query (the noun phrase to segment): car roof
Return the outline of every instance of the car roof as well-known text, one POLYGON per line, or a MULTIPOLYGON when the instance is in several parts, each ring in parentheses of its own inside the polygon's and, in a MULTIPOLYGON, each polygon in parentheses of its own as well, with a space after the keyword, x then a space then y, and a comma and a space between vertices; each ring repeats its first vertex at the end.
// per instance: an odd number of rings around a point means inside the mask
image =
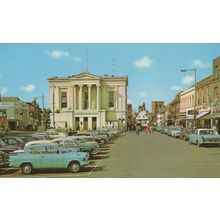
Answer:
POLYGON ((63 146, 61 144, 53 143, 48 143, 42 144, 44 143, 40 144, 41 143, 33 145, 25 146, 26 150, 27 148, 36 147, 44 147, 55 146, 59 146, 57 147, 63 146))
POLYGON ((47 144, 52 142, 49 140, 34 140, 36 141, 31 141, 25 144, 25 146, 27 146, 39 144, 47 144))
POLYGON ((196 129, 199 130, 216 130, 214 129, 207 129, 201 128, 203 129, 196 129))

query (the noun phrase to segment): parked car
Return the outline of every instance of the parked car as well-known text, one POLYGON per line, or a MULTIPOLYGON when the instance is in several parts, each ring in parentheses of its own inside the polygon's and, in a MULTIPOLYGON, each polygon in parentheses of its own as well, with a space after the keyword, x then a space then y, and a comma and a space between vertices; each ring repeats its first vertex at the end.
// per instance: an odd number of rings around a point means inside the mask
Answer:
POLYGON ((0 151, 0 168, 5 166, 9 164, 9 155, 6 153, 2 151, 0 151))
POLYGON ((0 150, 6 153, 9 153, 16 150, 23 149, 23 147, 19 144, 10 144, 4 143, 6 142, 1 139, 3 138, 0 138, 0 150))
POLYGON ((37 139, 39 138, 35 138, 31 136, 19 136, 15 137, 18 138, 24 142, 25 144, 31 141, 39 140, 37 139))
POLYGON ((0 125, 0 137, 2 137, 6 135, 7 135, 9 130, 5 128, 5 127, 0 125))
POLYGON ((196 129, 194 133, 189 135, 189 142, 192 144, 197 144, 199 147, 203 145, 210 146, 220 145, 220 136, 217 132, 216 130, 212 129, 196 129))
POLYGON ((48 134, 44 132, 40 132, 42 133, 35 133, 31 135, 32 137, 37 139, 40 140, 50 140, 53 138, 50 138, 48 134))
POLYGON ((188 141, 189 139, 189 137, 188 136, 193 133, 194 133, 194 129, 190 128, 186 129, 183 129, 180 133, 180 139, 183 140, 188 141))
POLYGON ((68 136, 70 137, 54 139, 53 142, 55 142, 64 145, 65 147, 76 148, 80 150, 82 152, 87 152, 89 154, 89 158, 91 158, 91 157, 99 152, 100 152, 99 144, 96 142, 86 142, 85 139, 79 136, 68 136))
POLYGON ((72 152, 67 149, 63 148, 58 144, 54 144, 49 143, 49 144, 32 145, 25 147, 23 152, 13 152, 9 154, 10 159, 9 159, 11 167, 17 168, 21 168, 22 174, 29 174, 35 169, 56 168, 54 169, 63 168, 67 169, 71 172, 75 173, 79 171, 83 167, 89 164, 88 158, 86 153, 82 152, 72 152))
MULTIPOLYGON (((80 152, 80 150, 78 146, 75 147, 69 146, 71 144, 67 145, 69 144, 65 144, 61 142, 57 141, 57 139, 52 139, 54 140, 39 140, 31 141, 25 144, 25 148, 26 147, 34 145, 45 144, 55 143, 60 144, 60 147, 65 148, 66 148, 71 151, 76 152, 80 152)), ((89 159, 89 155, 88 153, 88 157, 89 159)))
POLYGON ((13 145, 21 147, 24 147, 25 143, 20 139, 17 137, 7 136, 3 136, 5 137, 1 137, 2 142, 3 141, 8 145, 13 145))
POLYGON ((58 138, 62 138, 67 136, 67 134, 63 132, 59 132, 55 130, 48 130, 44 133, 48 136, 49 136, 49 138, 53 139, 58 138))
POLYGON ((171 131, 175 128, 171 127, 168 127, 166 131, 166 134, 169 136, 171 136, 171 131))
POLYGON ((108 142, 109 140, 108 136, 107 135, 103 135, 99 134, 94 130, 92 130, 90 131, 77 133, 77 136, 92 136, 96 142, 97 141, 99 143, 104 144, 108 142))
POLYGON ((171 135, 172 137, 179 138, 180 136, 180 132, 184 129, 180 127, 176 127, 171 130, 171 135))

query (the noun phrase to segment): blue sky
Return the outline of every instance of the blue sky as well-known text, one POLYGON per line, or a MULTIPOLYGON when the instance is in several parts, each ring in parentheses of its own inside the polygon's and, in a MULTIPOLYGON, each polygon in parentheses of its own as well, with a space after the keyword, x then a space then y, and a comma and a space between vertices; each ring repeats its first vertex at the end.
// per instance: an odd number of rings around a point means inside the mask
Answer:
MULTIPOLYGON (((46 98, 45 102, 48 107, 49 103, 49 95, 47 78, 55 76, 66 76, 80 73, 86 69, 86 48, 88 48, 88 68, 90 73, 98 75, 110 74, 119 75, 127 75, 129 80, 128 91, 128 98, 135 108, 139 105, 145 102, 148 110, 151 110, 151 100, 164 100, 167 104, 173 99, 178 91, 188 88, 193 84, 193 72, 181 73, 180 69, 197 67, 197 76, 199 80, 211 74, 212 59, 220 55, 220 44, 82 44, 45 44, 0 44, 0 92, 2 96, 15 96, 19 97, 25 101, 31 101, 36 97, 44 94, 46 98)), ((41 105, 41 99, 39 101, 41 105)))

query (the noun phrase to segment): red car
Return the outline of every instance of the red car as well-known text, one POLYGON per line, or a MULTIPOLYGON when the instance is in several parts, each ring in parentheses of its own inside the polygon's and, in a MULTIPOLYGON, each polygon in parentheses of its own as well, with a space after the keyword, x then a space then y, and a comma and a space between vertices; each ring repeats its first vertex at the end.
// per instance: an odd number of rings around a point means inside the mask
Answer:
POLYGON ((192 134, 194 131, 194 129, 185 129, 181 131, 180 134, 180 139, 183 140, 188 141, 189 139, 188 135, 192 134))

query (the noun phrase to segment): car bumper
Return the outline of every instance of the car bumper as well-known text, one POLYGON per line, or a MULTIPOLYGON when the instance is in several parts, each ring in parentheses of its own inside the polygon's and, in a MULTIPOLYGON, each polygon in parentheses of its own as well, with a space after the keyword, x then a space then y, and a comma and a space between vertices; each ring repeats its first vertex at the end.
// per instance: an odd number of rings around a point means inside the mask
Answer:
POLYGON ((102 150, 100 148, 93 150, 94 151, 90 153, 93 155, 99 154, 98 153, 102 150))
POLYGON ((220 146, 220 142, 203 142, 199 144, 202 146, 210 146, 208 147, 216 146, 220 146))
POLYGON ((91 162, 89 161, 83 161, 81 164, 82 167, 87 165, 91 162))

